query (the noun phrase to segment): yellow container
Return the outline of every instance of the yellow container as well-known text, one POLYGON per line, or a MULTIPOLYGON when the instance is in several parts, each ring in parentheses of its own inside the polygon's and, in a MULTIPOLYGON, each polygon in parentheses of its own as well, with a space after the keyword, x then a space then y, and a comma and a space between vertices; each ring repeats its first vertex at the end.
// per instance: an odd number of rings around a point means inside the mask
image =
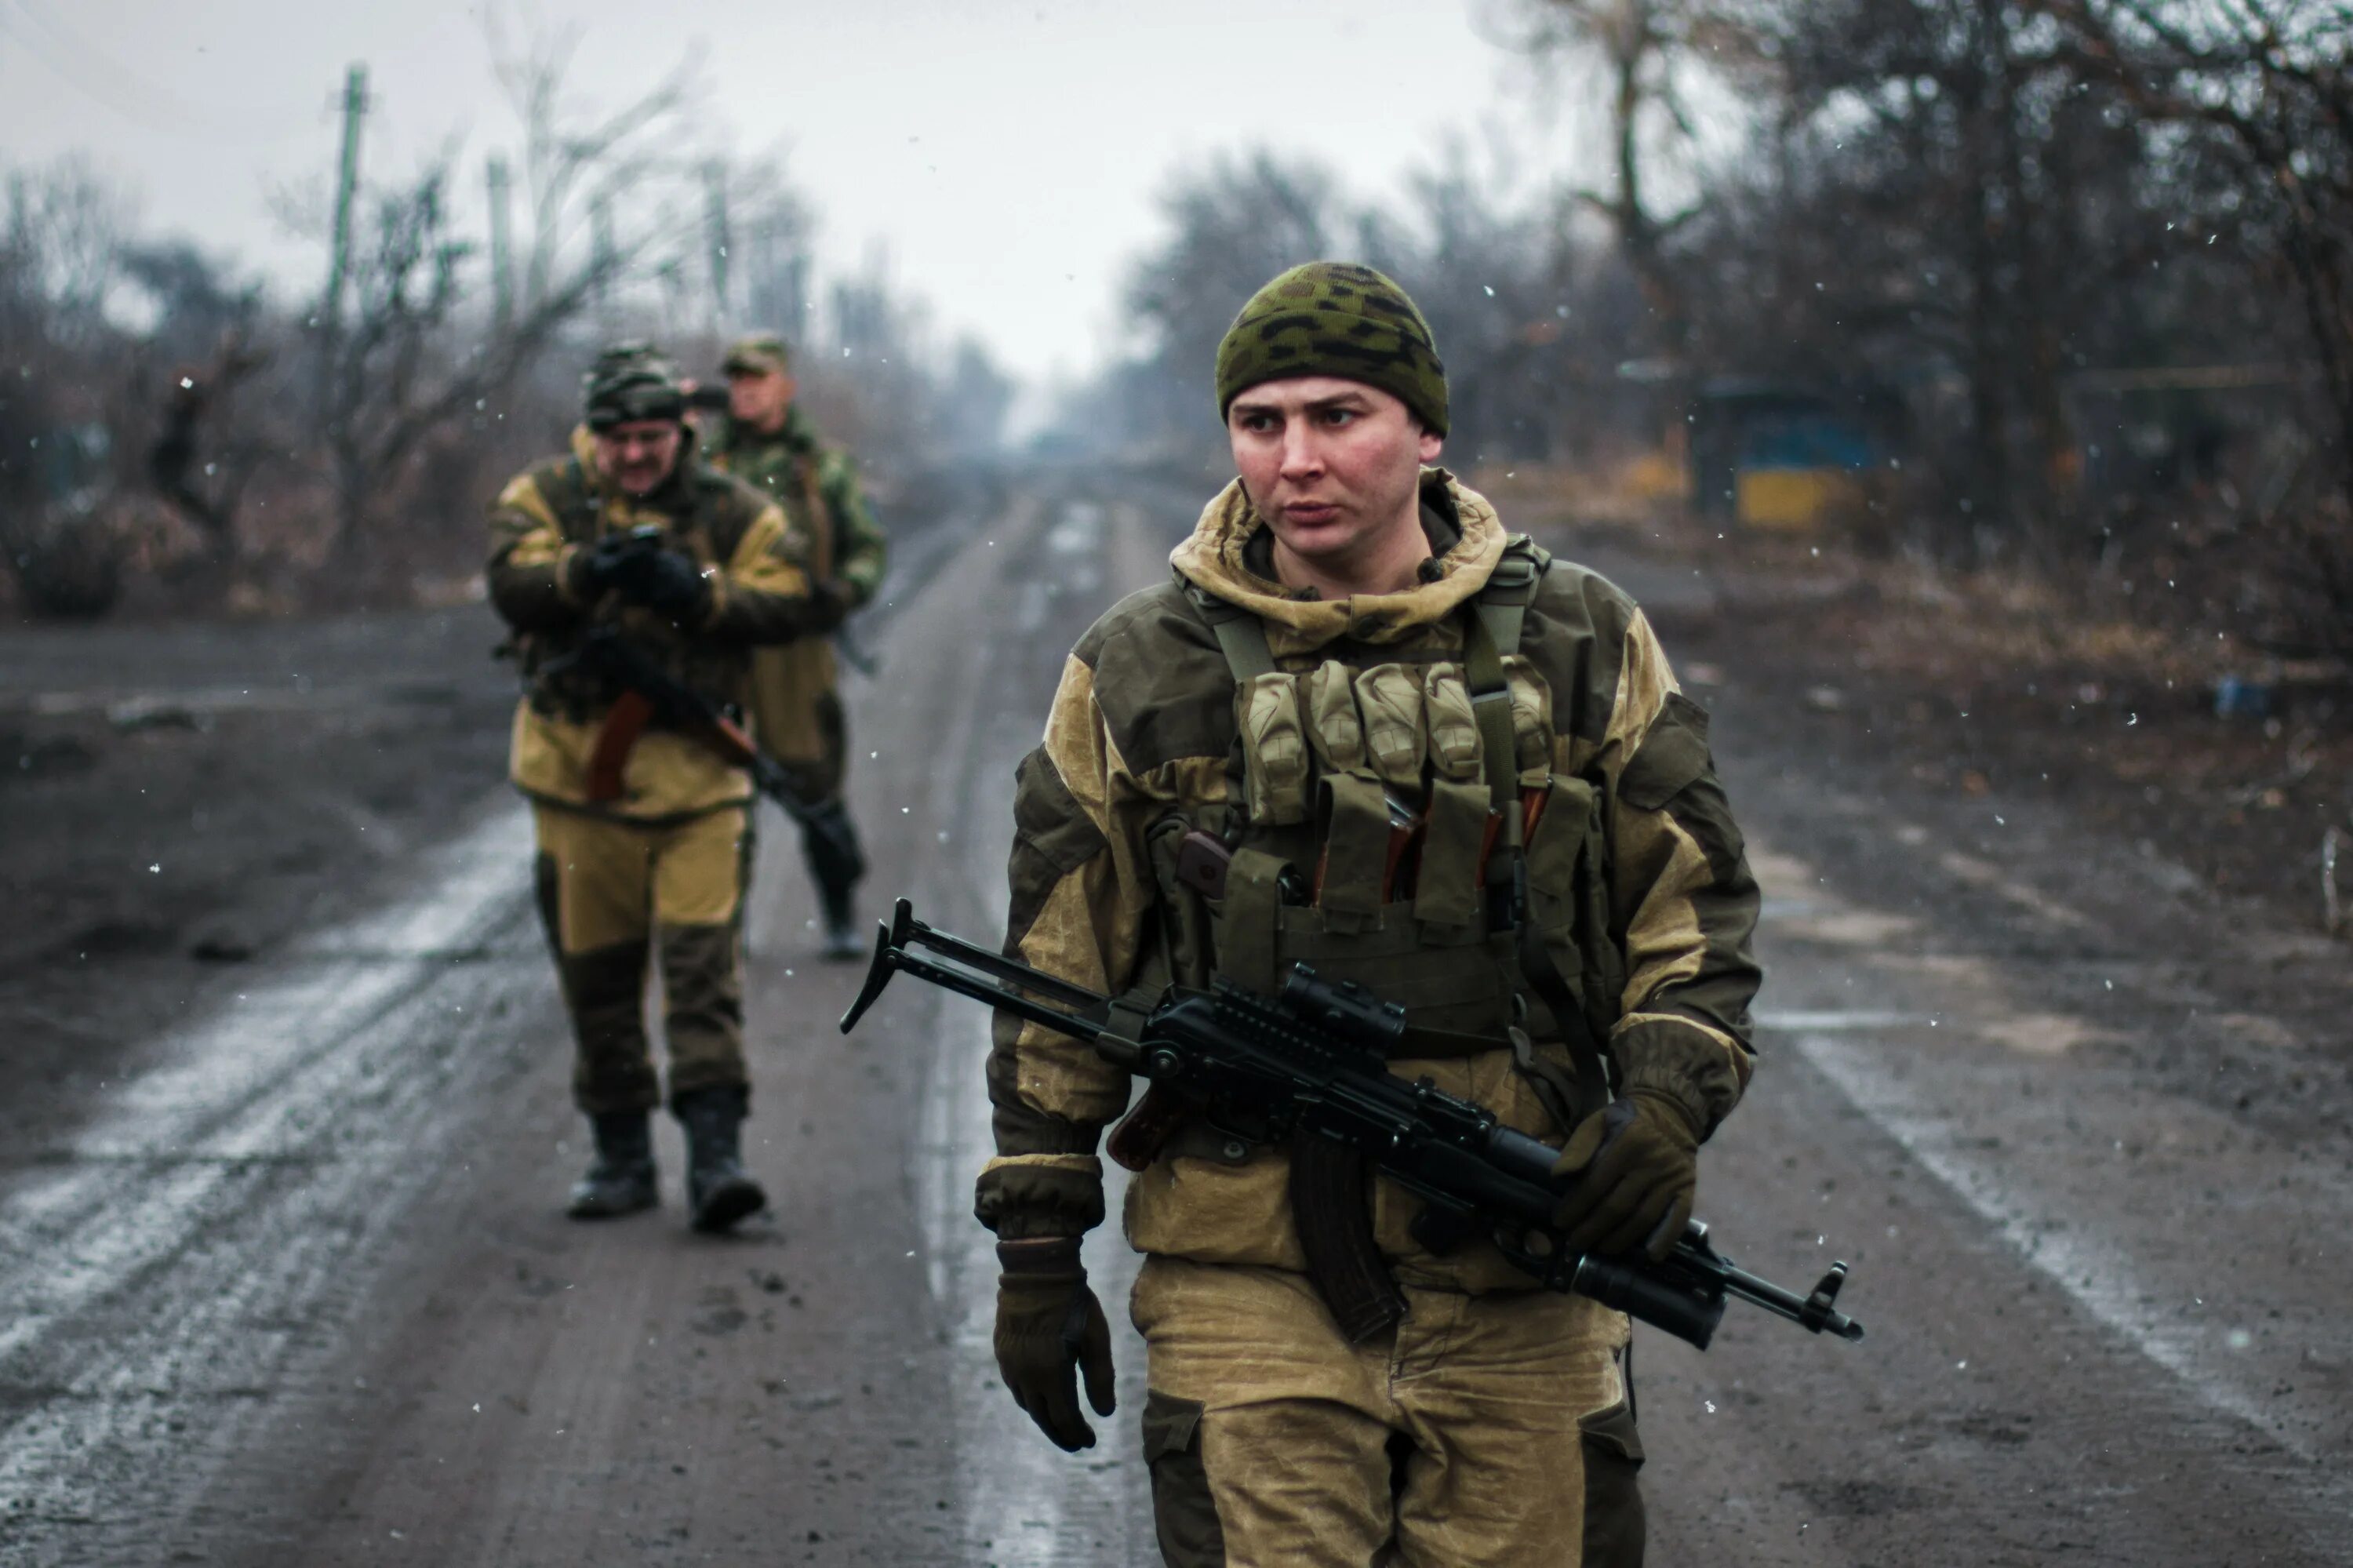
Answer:
POLYGON ((1743 470, 1736 477, 1736 500, 1737 520, 1742 525, 1807 533, 1821 526, 1832 514, 1862 503, 1863 493, 1852 473, 1839 468, 1771 468, 1743 470))

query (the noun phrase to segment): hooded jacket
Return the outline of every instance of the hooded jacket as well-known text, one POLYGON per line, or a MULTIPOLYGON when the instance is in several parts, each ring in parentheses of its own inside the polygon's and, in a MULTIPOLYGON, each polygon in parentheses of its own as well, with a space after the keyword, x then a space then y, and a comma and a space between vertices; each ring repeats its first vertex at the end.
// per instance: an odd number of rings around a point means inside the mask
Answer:
MULTIPOLYGON (((709 461, 715 467, 763 491, 784 511, 789 559, 813 578, 848 587, 856 607, 870 604, 885 577, 888 544, 859 482, 855 464, 845 451, 824 444, 796 402, 776 431, 767 434, 731 418, 721 418, 712 429, 709 461)), ((827 760, 838 747, 839 719, 829 721, 823 711, 839 681, 835 648, 830 639, 808 639, 754 654, 744 703, 761 747, 782 762, 803 765, 827 760)))
POLYGON ((587 797, 588 768, 601 724, 618 691, 565 661, 592 627, 612 625, 700 694, 723 707, 740 704, 751 649, 800 636, 809 601, 809 578, 793 560, 783 512, 760 493, 699 462, 690 431, 671 475, 645 496, 630 496, 598 473, 590 433, 575 429, 569 454, 541 461, 509 483, 491 508, 488 579, 491 601, 512 629, 526 682, 511 743, 510 778, 523 793, 543 804, 644 821, 675 821, 744 801, 753 794, 750 776, 691 735, 652 726, 638 737, 624 765, 619 800, 592 803, 587 797), (575 563, 599 538, 647 525, 663 528, 670 545, 702 563, 712 588, 710 609, 696 625, 680 626, 607 593, 591 599, 578 592, 575 563))
MULTIPOLYGON (((1422 518, 1434 555, 1412 589, 1330 601, 1273 581, 1270 535, 1237 481, 1212 501, 1172 558, 1173 581, 1125 599, 1095 624, 1070 654, 1040 745, 1018 769, 1007 952, 1049 972, 1109 993, 1156 980, 1165 887, 1151 861, 1155 829, 1229 801, 1238 733, 1235 679, 1187 585, 1259 617, 1280 668, 1302 673, 1332 659, 1355 668, 1403 659, 1461 658, 1471 604, 1504 559, 1507 536, 1492 506, 1440 469, 1423 473, 1422 518)), ((1609 933, 1623 963, 1608 1046, 1621 1092, 1642 1086, 1673 1095, 1710 1131, 1736 1104, 1752 1068, 1747 1008, 1760 977, 1749 948, 1758 895, 1705 746, 1705 715, 1680 693, 1648 620, 1626 595, 1591 570, 1553 561, 1526 611, 1519 648, 1548 705, 1549 756, 1533 758, 1537 773, 1588 781, 1603 805, 1609 933)), ((1000 1012, 987 1070, 997 1151, 978 1181, 976 1213, 1003 1238, 1078 1234, 1103 1218, 1099 1135, 1129 1104, 1131 1080, 1074 1039, 1000 1012)), ((1139 1250, 1203 1261, 1305 1268, 1287 1199, 1287 1158, 1262 1147, 1238 1160, 1206 1158, 1178 1139, 1129 1185, 1125 1231, 1139 1250)), ((1409 1233, 1418 1201, 1384 1177, 1372 1192, 1375 1236, 1402 1283, 1478 1292, 1530 1283, 1483 1241, 1434 1258, 1409 1233)), ((1393 1071, 1490 1106, 1511 1126, 1556 1143, 1565 1136, 1505 1049, 1451 1060, 1393 1063, 1393 1071)))

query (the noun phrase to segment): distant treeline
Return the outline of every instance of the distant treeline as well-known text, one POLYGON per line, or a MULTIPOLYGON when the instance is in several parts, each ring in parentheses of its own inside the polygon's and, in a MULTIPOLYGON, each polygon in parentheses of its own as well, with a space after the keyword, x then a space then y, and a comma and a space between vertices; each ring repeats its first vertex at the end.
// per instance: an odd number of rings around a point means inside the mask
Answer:
POLYGON ((803 393, 830 434, 855 446, 886 500, 917 469, 994 450, 1015 388, 975 343, 938 344, 922 305, 897 289, 879 251, 854 275, 820 283, 812 261, 815 217, 776 162, 715 151, 692 111, 702 96, 691 58, 627 106, 585 114, 563 92, 570 36, 512 50, 492 36, 493 62, 525 132, 513 157, 493 152, 477 177, 448 158, 339 194, 327 181, 280 196, 280 221, 318 249, 318 291, 268 290, 228 260, 140 231, 131 194, 84 159, 0 170, 0 578, 36 614, 90 617, 129 602, 177 609, 272 609, 396 602, 463 591, 479 567, 483 505, 509 471, 562 444, 576 416, 578 374, 601 343, 627 335, 659 340, 692 376, 715 376, 723 337, 744 329, 778 329, 800 343, 803 393))
POLYGON ((2296 0, 1493 0, 1478 23, 1525 51, 1578 144, 1606 152, 1596 185, 1499 200, 1498 158, 1443 148, 1398 203, 1351 197, 1326 170, 1257 153, 1184 171, 1166 192, 1166 239, 1135 262, 1125 297, 1133 349, 1090 400, 1086 429, 1125 444, 1192 450, 1214 428, 1206 389, 1214 344, 1240 300, 1275 270, 1309 255, 1351 255, 1395 273, 1432 317, 1458 399, 1450 458, 1597 464, 1644 447, 1680 452, 1676 432, 1727 387, 1783 387, 1848 405, 1889 432, 1872 542, 1968 563, 2008 560, 2114 586, 2167 582, 2169 616, 2211 619, 2285 650, 2353 645, 2353 12, 2296 0))

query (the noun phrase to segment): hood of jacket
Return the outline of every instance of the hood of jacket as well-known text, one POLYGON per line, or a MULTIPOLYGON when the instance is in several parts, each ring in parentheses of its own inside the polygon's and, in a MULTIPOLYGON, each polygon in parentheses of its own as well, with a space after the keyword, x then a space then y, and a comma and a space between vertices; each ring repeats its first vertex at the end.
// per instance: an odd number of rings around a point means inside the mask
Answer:
POLYGON ((1343 637, 1375 644, 1401 641, 1443 620, 1484 588, 1504 553, 1507 535, 1492 504, 1441 468, 1422 471, 1420 494, 1424 525, 1442 539, 1442 525, 1451 524, 1460 535, 1435 557, 1435 570, 1429 579, 1401 592, 1324 599, 1312 589, 1293 589, 1262 575, 1250 564, 1251 540, 1268 528, 1237 479, 1208 504, 1192 535, 1171 553, 1170 563, 1181 578, 1226 601, 1248 609, 1266 623, 1271 649, 1279 656, 1312 652, 1343 637))

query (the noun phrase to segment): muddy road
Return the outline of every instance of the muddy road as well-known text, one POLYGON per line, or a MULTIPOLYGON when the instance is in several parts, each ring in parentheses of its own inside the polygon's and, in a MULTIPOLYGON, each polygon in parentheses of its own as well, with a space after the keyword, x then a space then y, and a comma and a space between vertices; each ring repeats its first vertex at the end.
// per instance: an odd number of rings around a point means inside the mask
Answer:
MULTIPOLYGON (((34 844, 12 828, 0 1095, 0 1564, 1144 1563, 1155 1562, 1136 1432, 1142 1345, 1122 1330, 1122 1411, 1096 1451, 1066 1457, 1030 1429, 997 1387, 987 1345, 994 1257, 967 1210, 987 1140, 979 1008, 902 981, 851 1040, 833 1029, 857 976, 815 960, 814 906, 782 823, 770 816, 751 909, 754 1113, 746 1145, 777 1209, 726 1241, 689 1235, 676 1194, 681 1151, 663 1128, 664 1211, 607 1226, 567 1224, 559 1203, 584 1155, 550 966, 526 904, 526 820, 496 788, 505 678, 478 662, 495 633, 479 610, 379 624, 343 665, 320 650, 347 631, 291 629, 141 658, 135 691, 108 673, 107 652, 15 633, 1 695, 25 789, 80 790, 88 814, 34 844), (292 661, 317 668, 287 708, 340 690, 338 733, 280 761, 285 718, 227 696, 292 661), (159 914, 116 863, 163 864, 206 800, 205 872, 159 914), (369 815, 334 814, 340 781, 369 815)), ((2157 846, 2105 842, 2049 801, 1931 792, 1855 735, 1744 677, 1708 579, 1656 561, 1601 559, 1652 609, 1716 719, 1716 748, 1766 890, 1763 1064, 1748 1101, 1703 1160, 1702 1211, 1740 1262, 1793 1285, 1844 1255, 1864 1344, 1825 1343, 1736 1308, 1706 1356, 1644 1332, 1637 1357, 1655 1562, 1762 1564, 2318 1564, 2353 1562, 2353 1244, 2346 948, 2213 904, 2157 846)), ((1118 593, 1155 579, 1192 505, 1173 493, 1049 476, 918 552, 892 589, 883 678, 852 683, 855 804, 878 863, 870 888, 976 936, 1000 921, 1009 786, 1072 639, 1118 593)), ((1108 1233, 1088 1247, 1107 1299, 1134 1270, 1108 1233)))

